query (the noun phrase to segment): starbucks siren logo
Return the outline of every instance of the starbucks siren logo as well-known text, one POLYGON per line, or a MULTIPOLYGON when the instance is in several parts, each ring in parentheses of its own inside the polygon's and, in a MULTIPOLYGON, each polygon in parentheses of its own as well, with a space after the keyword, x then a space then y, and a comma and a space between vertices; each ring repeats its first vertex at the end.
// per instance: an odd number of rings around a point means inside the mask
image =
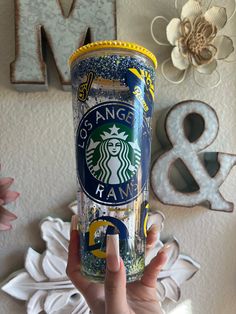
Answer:
POLYGON ((150 132, 149 127, 143 113, 143 107, 139 105, 135 106, 119 101, 108 101, 94 106, 83 115, 76 132, 76 158, 78 178, 84 193, 91 199, 100 204, 114 206, 127 204, 137 198, 147 186, 150 161, 150 132))
POLYGON ((129 135, 124 131, 122 129, 122 124, 118 127, 114 124, 112 127, 108 128, 110 130, 104 131, 100 135, 100 141, 96 141, 91 137, 88 146, 86 150, 86 161, 89 169, 92 175, 98 180, 104 183, 113 184, 120 184, 128 181, 134 176, 138 169, 140 162, 141 151, 137 140, 134 142, 130 142, 126 141, 129 135))

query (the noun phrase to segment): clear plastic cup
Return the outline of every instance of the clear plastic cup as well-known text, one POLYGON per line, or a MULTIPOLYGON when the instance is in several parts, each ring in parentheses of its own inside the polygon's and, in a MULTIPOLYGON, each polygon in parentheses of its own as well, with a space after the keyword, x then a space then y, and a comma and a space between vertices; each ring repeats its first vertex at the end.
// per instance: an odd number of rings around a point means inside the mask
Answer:
POLYGON ((133 43, 118 41, 104 41, 89 44, 78 49, 70 58, 73 104, 78 190, 78 207, 81 256, 81 271, 89 280, 103 282, 106 266, 106 235, 111 234, 119 234, 120 254, 124 261, 128 283, 137 280, 142 276, 145 264, 145 242, 148 211, 150 155, 151 145, 151 122, 154 100, 154 94, 156 59, 152 53, 143 47, 133 43))

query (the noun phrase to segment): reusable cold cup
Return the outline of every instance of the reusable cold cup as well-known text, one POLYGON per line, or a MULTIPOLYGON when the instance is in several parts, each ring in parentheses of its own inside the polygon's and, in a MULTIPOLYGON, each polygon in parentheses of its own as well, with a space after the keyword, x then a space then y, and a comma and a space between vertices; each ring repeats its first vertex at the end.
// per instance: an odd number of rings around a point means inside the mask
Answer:
POLYGON ((146 227, 148 211, 148 182, 150 162, 151 120, 153 110, 155 70, 157 63, 155 56, 149 51, 143 47, 133 43, 118 41, 103 41, 89 44, 78 49, 70 58, 72 87, 74 124, 78 187, 78 206, 81 255, 81 272, 92 281, 103 281, 106 267, 106 235, 111 234, 119 234, 120 248, 120 254, 124 261, 127 273, 127 281, 131 282, 140 278, 144 269, 146 227))

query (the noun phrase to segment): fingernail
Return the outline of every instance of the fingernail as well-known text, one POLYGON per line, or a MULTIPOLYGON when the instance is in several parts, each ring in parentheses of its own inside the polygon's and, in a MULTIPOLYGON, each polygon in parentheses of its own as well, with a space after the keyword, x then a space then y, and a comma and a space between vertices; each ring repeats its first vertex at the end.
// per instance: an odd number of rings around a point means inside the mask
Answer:
POLYGON ((78 230, 78 215, 73 215, 71 219, 71 227, 70 231, 72 232, 74 230, 78 230))
POLYGON ((12 220, 16 220, 17 218, 18 217, 14 214, 10 212, 6 212, 8 213, 5 213, 5 215, 7 218, 8 219, 11 221, 12 220))
POLYGON ((170 243, 166 243, 160 250, 159 252, 162 253, 163 252, 168 255, 169 251, 170 252, 172 245, 170 243))
POLYGON ((152 231, 154 233, 158 233, 158 229, 157 225, 153 224, 153 226, 152 224, 148 231, 152 231))
POLYGON ((4 202, 4 204, 7 204, 13 202, 19 197, 20 193, 13 191, 7 191, 4 196, 4 198, 2 195, 2 199, 4 202))
POLYGON ((120 268, 120 264, 119 245, 119 235, 117 234, 113 235, 107 235, 106 246, 106 255, 107 253, 106 261, 108 270, 112 272, 118 272, 120 268))
POLYGON ((2 231, 6 231, 12 229, 12 226, 7 224, 0 223, 0 230, 2 231))

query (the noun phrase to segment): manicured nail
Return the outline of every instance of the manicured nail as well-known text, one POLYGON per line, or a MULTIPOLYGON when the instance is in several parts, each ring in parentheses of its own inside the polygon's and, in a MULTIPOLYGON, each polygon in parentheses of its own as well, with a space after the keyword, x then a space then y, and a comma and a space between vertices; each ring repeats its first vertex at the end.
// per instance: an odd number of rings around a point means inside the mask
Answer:
POLYGON ((70 230, 71 232, 75 230, 78 230, 78 215, 73 215, 71 219, 71 229, 70 230))
POLYGON ((120 268, 120 264, 119 245, 119 235, 117 234, 113 235, 107 235, 106 246, 106 255, 107 253, 106 261, 108 270, 112 272, 118 272, 120 268))
POLYGON ((1 196, 1 198, 4 202, 4 204, 7 204, 13 202, 19 197, 20 193, 13 191, 6 191, 8 192, 4 193, 5 194, 1 196))
POLYGON ((158 229, 157 225, 153 224, 153 226, 152 224, 148 231, 152 231, 154 233, 158 233, 158 229))
POLYGON ((0 223, 0 231, 6 231, 12 229, 12 226, 7 224, 0 223))
POLYGON ((10 221, 18 219, 16 218, 18 217, 14 214, 6 210, 4 213, 4 216, 10 221))
POLYGON ((11 186, 14 181, 14 179, 9 177, 4 178, 0 179, 0 186, 1 190, 6 190, 11 186))
POLYGON ((171 249, 172 245, 171 244, 167 242, 160 250, 159 252, 161 253, 164 252, 167 256, 170 251, 171 251, 172 247, 171 249))

